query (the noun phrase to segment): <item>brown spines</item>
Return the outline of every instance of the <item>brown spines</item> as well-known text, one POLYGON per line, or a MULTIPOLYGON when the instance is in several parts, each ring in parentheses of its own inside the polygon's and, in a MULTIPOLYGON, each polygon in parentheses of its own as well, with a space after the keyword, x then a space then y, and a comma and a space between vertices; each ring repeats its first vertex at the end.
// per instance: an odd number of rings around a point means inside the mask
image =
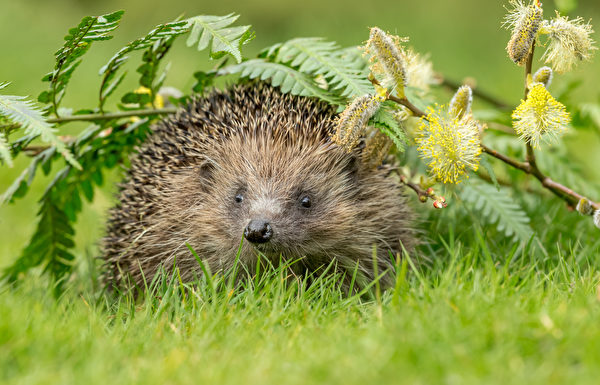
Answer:
MULTIPOLYGON (((361 162, 359 153, 348 153, 331 142, 330 137, 334 122, 334 109, 328 105, 311 99, 282 94, 276 89, 262 84, 253 84, 214 92, 203 98, 196 99, 173 117, 160 122, 134 159, 119 196, 119 205, 111 211, 105 246, 105 257, 111 268, 109 280, 118 282, 128 275, 139 285, 143 276, 149 281, 161 265, 169 270, 176 261, 183 280, 190 280, 201 268, 185 246, 189 243, 213 271, 232 267, 244 228, 253 215, 269 216, 277 233, 267 249, 262 251, 274 261, 302 259, 295 268, 300 271, 314 271, 334 260, 340 269, 354 269, 357 263, 367 279, 372 277, 372 245, 378 246, 380 272, 391 268, 389 254, 400 252, 400 240, 409 250, 414 243, 410 222, 412 217, 399 186, 387 177, 384 170, 372 170, 361 162), (315 203, 310 211, 300 211, 295 202, 301 194, 311 194, 315 203), (233 198, 238 191, 244 191, 247 206, 236 207, 233 198)), ((251 270, 256 261, 256 249, 246 241, 239 259, 251 270)), ((383 281, 388 284, 391 274, 383 281)))

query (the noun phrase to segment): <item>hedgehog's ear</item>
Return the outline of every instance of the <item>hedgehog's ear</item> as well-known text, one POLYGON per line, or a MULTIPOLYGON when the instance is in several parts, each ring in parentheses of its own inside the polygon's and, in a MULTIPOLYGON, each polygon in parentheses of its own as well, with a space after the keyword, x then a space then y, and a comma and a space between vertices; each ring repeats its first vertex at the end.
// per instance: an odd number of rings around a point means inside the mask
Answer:
POLYGON ((214 164, 209 159, 205 159, 195 167, 195 173, 203 185, 205 185, 211 182, 213 178, 213 175, 215 168, 214 164))

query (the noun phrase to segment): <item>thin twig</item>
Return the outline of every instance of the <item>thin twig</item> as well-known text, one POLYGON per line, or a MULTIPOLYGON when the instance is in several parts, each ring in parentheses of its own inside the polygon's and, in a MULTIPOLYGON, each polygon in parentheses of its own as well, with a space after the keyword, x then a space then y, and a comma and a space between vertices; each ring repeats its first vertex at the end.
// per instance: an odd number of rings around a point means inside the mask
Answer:
POLYGON ((481 143, 481 147, 483 152, 496 158, 513 167, 525 172, 526 173, 530 173, 530 168, 529 164, 516 160, 502 154, 497 151, 492 149, 481 143))
MULTIPOLYGON (((400 98, 395 96, 388 92, 386 94, 387 99, 404 106, 408 108, 412 112, 414 116, 419 117, 426 116, 426 113, 421 110, 413 104, 405 97, 400 98)), ((381 86, 378 80, 371 74, 368 78, 372 84, 377 86, 381 86)))
POLYGON ((418 184, 409 181, 408 177, 399 173, 400 182, 402 183, 411 189, 416 193, 418 197, 420 202, 424 203, 429 200, 433 201, 433 206, 438 209, 447 207, 447 205, 444 197, 436 195, 433 188, 424 189, 418 184))
POLYGON ((59 118, 48 119, 47 122, 52 123, 62 123, 76 121, 85 121, 108 120, 118 119, 128 117, 139 116, 163 115, 176 113, 177 109, 176 107, 167 107, 160 109, 150 109, 134 110, 102 114, 87 114, 66 116, 59 118))
POLYGON ((429 197, 429 196, 426 191, 427 190, 422 189, 419 185, 408 181, 406 177, 401 177, 401 182, 411 189, 416 193, 418 197, 421 202, 426 202, 429 197))
POLYGON ((589 201, 592 207, 597 210, 600 209, 600 203, 591 201, 582 195, 563 185, 553 180, 549 177, 543 174, 538 168, 533 166, 528 162, 521 162, 506 156, 482 144, 481 143, 482 150, 489 155, 494 157, 515 168, 519 169, 527 174, 532 175, 539 180, 543 187, 544 187, 560 198, 566 201, 571 206, 575 207, 581 199, 585 199, 589 201))
MULTIPOLYGON (((526 100, 529 92, 528 81, 530 76, 532 72, 532 67, 535 49, 535 42, 534 40, 526 62, 525 71, 524 99, 522 100, 526 100)), ((536 162, 535 155, 533 148, 529 142, 526 142, 526 159, 533 171, 539 172, 536 162)))
MULTIPOLYGON (((64 123, 78 121, 86 121, 109 120, 118 119, 137 116, 138 117, 156 115, 166 115, 175 113, 178 109, 175 107, 168 107, 160 109, 149 109, 133 110, 101 114, 87 114, 64 116, 57 118, 50 118, 46 120, 49 123, 64 123)), ((5 125, 0 127, 0 129, 11 128, 16 125, 5 125)))

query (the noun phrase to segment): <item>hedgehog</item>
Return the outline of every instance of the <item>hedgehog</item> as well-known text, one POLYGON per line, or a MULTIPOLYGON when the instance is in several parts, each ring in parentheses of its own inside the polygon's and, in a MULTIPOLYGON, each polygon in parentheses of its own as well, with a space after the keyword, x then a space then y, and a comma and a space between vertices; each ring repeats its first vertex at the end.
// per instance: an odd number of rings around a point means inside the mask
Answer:
POLYGON ((285 94, 266 83, 250 83, 213 91, 204 97, 197 97, 173 116, 158 122, 132 159, 125 180, 121 183, 116 206, 110 212, 104 244, 104 259, 107 264, 107 280, 113 285, 150 282, 161 268, 168 272, 176 266, 183 281, 192 281, 202 274, 202 267, 190 250, 194 250, 211 272, 226 271, 239 262, 247 272, 254 272, 261 258, 276 267, 285 262, 295 277, 336 271, 346 289, 352 277, 360 277, 364 283, 377 278, 384 288, 394 281, 394 263, 404 250, 412 250, 416 244, 412 213, 401 185, 390 176, 389 168, 368 166, 362 159, 359 148, 350 152, 332 142, 336 114, 333 106, 313 98, 285 94))

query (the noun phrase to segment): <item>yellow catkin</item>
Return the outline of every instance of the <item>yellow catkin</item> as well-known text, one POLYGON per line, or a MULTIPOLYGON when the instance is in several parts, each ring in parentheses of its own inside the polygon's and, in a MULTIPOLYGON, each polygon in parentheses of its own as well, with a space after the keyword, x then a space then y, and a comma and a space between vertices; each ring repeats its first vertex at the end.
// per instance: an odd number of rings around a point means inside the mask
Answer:
POLYGON ((551 68, 546 66, 543 67, 542 67, 537 71, 536 71, 532 78, 533 83, 539 83, 543 84, 546 88, 551 84, 553 77, 553 72, 551 68))
POLYGON ((383 161, 389 152, 393 144, 391 140, 387 135, 376 128, 371 128, 371 133, 365 140, 365 147, 362 153, 362 158, 363 162, 367 167, 374 168, 382 164, 383 161))
POLYGON ((584 198, 580 199, 576 207, 576 209, 580 214, 585 215, 592 215, 594 211, 594 209, 591 203, 588 199, 584 198))
POLYGON ((373 68, 374 72, 380 72, 384 77, 384 86, 391 88, 392 92, 396 92, 398 96, 404 97, 404 90, 408 82, 406 63, 406 58, 400 44, 401 39, 396 36, 389 36, 382 30, 374 26, 370 31, 370 37, 366 44, 367 52, 371 54, 373 59, 376 60, 376 64, 373 68))
POLYGON ((357 145, 367 126, 369 120, 378 109, 383 99, 379 93, 375 95, 366 95, 355 98, 336 119, 335 126, 335 132, 332 139, 335 143, 344 148, 349 152, 353 150, 357 145))
POLYGON ((543 9, 536 4, 524 5, 521 1, 512 3, 516 6, 507 17, 507 23, 513 26, 511 38, 506 48, 509 56, 516 64, 521 65, 525 64, 532 47, 535 43, 539 29, 543 20, 543 9))
POLYGON ((463 84, 457 91, 454 95, 450 102, 449 109, 450 115, 460 119, 471 111, 472 99, 473 101, 472 93, 472 89, 468 86, 463 84))
POLYGON ((465 115, 460 119, 450 114, 445 106, 435 106, 438 108, 428 108, 426 117, 420 120, 416 141, 418 148, 419 155, 426 163, 431 174, 438 180, 444 183, 459 183, 467 176, 466 172, 470 169, 475 171, 478 169, 481 152, 479 129, 476 121, 469 115, 465 115))
POLYGON ((514 128, 521 140, 524 140, 535 148, 538 148, 541 140, 548 142, 556 141, 559 136, 567 130, 570 120, 570 116, 564 105, 554 99, 552 96, 541 83, 534 83, 531 87, 526 100, 522 100, 520 105, 515 109, 512 115, 514 128))
POLYGON ((546 50, 542 58, 553 67, 557 73, 563 73, 571 70, 579 61, 589 60, 592 56, 592 52, 597 49, 591 36, 594 32, 589 22, 585 23, 583 19, 579 17, 572 20, 561 16, 557 13, 556 18, 543 27, 543 32, 549 35, 550 40, 546 50))
POLYGON ((426 95, 429 92, 431 85, 440 83, 436 78, 432 63, 429 59, 428 55, 422 55, 416 52, 412 48, 407 48, 404 52, 404 56, 406 60, 407 82, 410 87, 414 88, 417 93, 422 96, 426 95))

